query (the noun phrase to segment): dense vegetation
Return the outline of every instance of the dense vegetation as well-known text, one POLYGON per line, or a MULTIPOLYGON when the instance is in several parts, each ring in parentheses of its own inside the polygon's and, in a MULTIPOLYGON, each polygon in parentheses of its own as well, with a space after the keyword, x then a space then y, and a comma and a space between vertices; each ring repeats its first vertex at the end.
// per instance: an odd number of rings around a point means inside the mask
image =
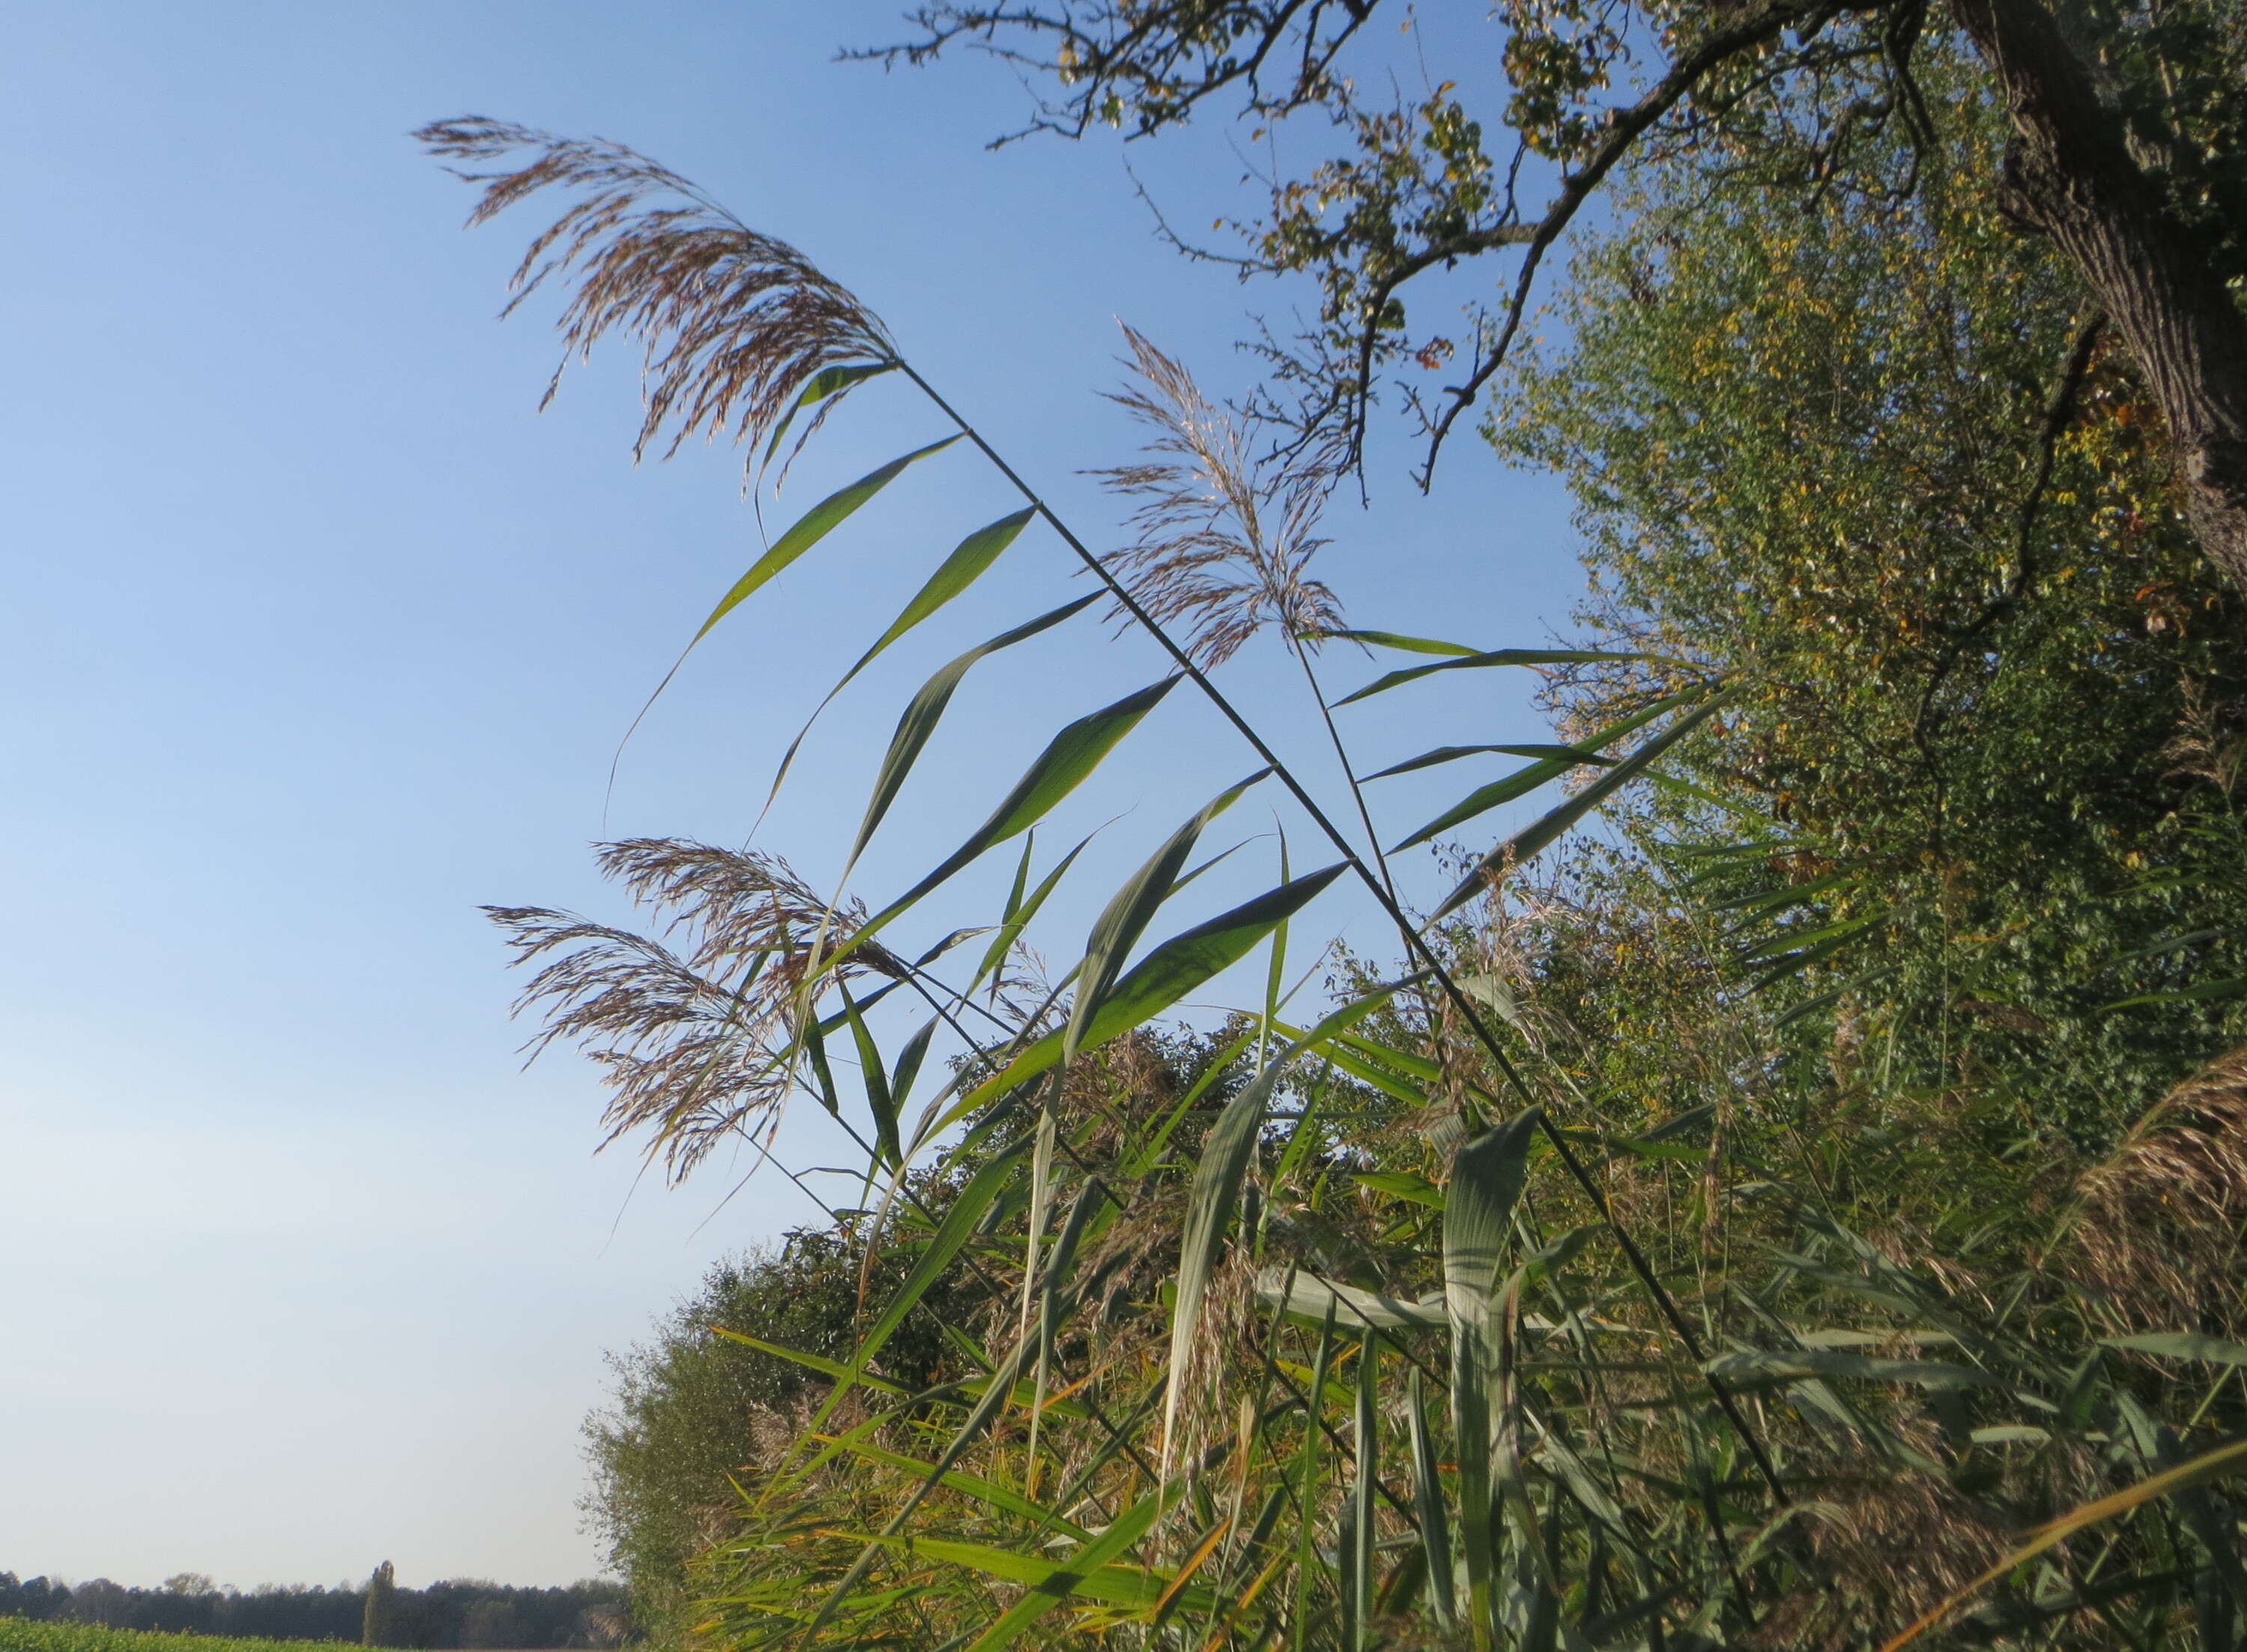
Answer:
MULTIPOLYGON (((153 1652, 165 1642, 137 1643, 132 1636, 152 1633, 273 1642, 360 1642, 366 1626, 367 1590, 356 1586, 263 1586, 248 1592, 216 1586, 200 1574, 182 1573, 155 1587, 126 1587, 99 1577, 71 1586, 0 1571, 0 1648, 9 1652, 153 1652), (51 1626, 57 1640, 27 1639, 34 1624, 51 1626), (97 1643, 99 1631, 119 1631, 115 1644, 97 1643), (71 1633, 97 1637, 72 1642, 71 1633)), ((614 1644, 630 1631, 624 1590, 612 1582, 586 1581, 559 1588, 520 1587, 459 1578, 393 1592, 388 1632, 367 1643, 419 1648, 556 1648, 614 1644)))
POLYGON ((198 1634, 190 1640, 186 1633, 110 1628, 96 1624, 45 1621, 0 1614, 0 1652, 298 1652, 315 1647, 332 1652, 333 1641, 221 1638, 198 1634))
MULTIPOLYGON (((1479 132, 1442 92, 1399 124, 1341 123, 1359 152, 1276 196, 1269 262, 1320 276, 1328 331, 1276 366, 1303 406, 1247 425, 1133 334, 1146 454, 1113 474, 1130 539, 1100 556, 1039 500, 961 541, 871 651, 928 621, 1035 524, 1103 588, 961 655, 903 713, 857 842, 884 827, 967 669, 1100 598, 1164 652, 1160 680, 1063 728, 975 834, 883 906, 826 898, 775 853, 643 839, 604 852, 648 922, 632 930, 537 908, 500 909, 548 1037, 583 1043, 612 1086, 608 1124, 680 1173, 805 1096, 853 1130, 866 1164, 830 1224, 721 1273, 622 1367, 618 1406, 593 1424, 597 1514, 663 1639, 732 1646, 1569 1647, 2237 1647, 2247 1632, 2238 1474, 2247 1470, 2247 969, 2243 597, 2164 365, 2027 174, 2056 165, 2002 39, 2032 0, 2001 0, 1944 29, 1916 8, 1658 10, 1632 26, 1573 7, 1506 7, 1516 134, 1621 209, 1577 250, 1543 347, 1481 336, 1474 364, 1512 363, 1484 433, 1506 458, 1555 468, 1576 493, 1594 594, 1573 639, 1397 637, 1315 576, 1322 509, 1358 463, 1369 368, 1403 347, 1397 285, 1439 263, 1540 242, 1499 205, 1479 132), (1150 849, 1056 980, 1026 944, 1073 854, 1040 859, 1035 829, 1182 684, 1270 763, 1150 849), (1543 672, 1553 739, 1356 755, 1346 707, 1519 667, 1543 672), (1148 946, 1226 809, 1255 786, 1287 797, 1277 884, 1148 946), (1263 646, 1291 656, 1349 781, 1325 796, 1274 758, 1221 687, 1228 660, 1263 646), (1646 123, 1585 116, 1641 24, 1673 65, 1725 47, 1646 123), (1383 821, 1383 775, 1526 757, 1425 823, 1383 821), (1263 990, 1213 1034, 1163 1035, 1158 1018, 1231 966, 1254 959, 1263 990), (1346 957, 1305 940, 1344 889, 1397 920, 1395 958, 1346 957), (934 909, 956 872, 1020 839, 1012 892, 980 925, 934 909), (1347 696, 1319 686, 1359 646, 1397 666, 1347 696), (1551 787, 1542 814, 1492 843, 1489 811, 1551 787)), ((563 321, 573 350, 621 330, 651 351, 646 440, 724 429, 762 462, 864 384, 908 386, 960 422, 858 298, 632 152, 471 120, 430 128, 437 150, 486 168, 482 217, 550 190, 570 202, 524 276, 577 282, 563 321)), ((1061 33, 1057 106, 1158 128, 1239 82, 1259 118, 1353 105, 1328 67, 1370 6, 929 10, 999 45, 1061 33), (1305 54, 1283 95, 1240 61, 1267 29, 1305 54)), ((2165 236, 2229 283, 2241 104, 2237 19, 2178 6, 2070 16, 2165 236)), ((937 447, 898 460, 800 516, 709 615, 719 624, 937 447)))

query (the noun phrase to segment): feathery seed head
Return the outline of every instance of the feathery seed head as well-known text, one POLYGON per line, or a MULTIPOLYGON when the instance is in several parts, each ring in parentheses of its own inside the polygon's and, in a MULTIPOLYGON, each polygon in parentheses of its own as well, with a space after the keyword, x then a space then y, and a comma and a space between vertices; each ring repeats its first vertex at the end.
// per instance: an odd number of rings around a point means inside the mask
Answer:
POLYGON ((1186 368, 1128 325, 1124 328, 1138 385, 1111 398, 1154 430, 1143 462, 1097 471, 1110 490, 1140 501, 1131 515, 1137 540, 1107 558, 1131 594, 1158 623, 1187 622, 1186 651, 1205 668, 1220 665, 1267 625, 1278 625, 1290 638, 1306 645, 1342 625, 1340 606, 1328 585, 1308 576, 1308 564, 1326 543, 1315 530, 1342 461, 1339 450, 1328 449, 1269 464, 1251 459, 1247 433, 1238 419, 1208 401, 1186 368))
POLYGON ((544 190, 559 191, 570 203, 531 243, 512 276, 509 314, 555 276, 577 282, 557 324, 566 348, 541 405, 550 400, 570 359, 585 359, 599 338, 614 331, 642 341, 645 413, 634 454, 641 457, 669 430, 666 458, 696 433, 755 444, 781 424, 810 381, 826 367, 894 361, 898 352, 878 317, 789 244, 751 229, 682 177, 628 147, 597 140, 573 140, 479 116, 434 122, 413 134, 433 154, 482 167, 452 170, 484 188, 468 223, 479 226, 544 190), (531 158, 510 168, 489 165, 527 152, 531 158))
MULTIPOLYGON (((516 1002, 516 1013, 536 1011, 544 1025, 528 1047, 534 1056, 558 1039, 576 1041, 601 1068, 612 1095, 604 1114, 604 1147, 628 1134, 645 1131, 647 1157, 663 1158, 670 1180, 679 1182, 727 1137, 776 1123, 796 1076, 806 972, 847 944, 868 915, 857 902, 830 910, 779 857, 670 839, 638 839, 602 846, 601 870, 662 918, 652 934, 619 929, 550 909, 485 908, 506 932, 518 966, 545 959, 516 1002)), ((841 986, 865 972, 898 979, 907 966, 871 940, 858 946, 830 978, 841 986)))

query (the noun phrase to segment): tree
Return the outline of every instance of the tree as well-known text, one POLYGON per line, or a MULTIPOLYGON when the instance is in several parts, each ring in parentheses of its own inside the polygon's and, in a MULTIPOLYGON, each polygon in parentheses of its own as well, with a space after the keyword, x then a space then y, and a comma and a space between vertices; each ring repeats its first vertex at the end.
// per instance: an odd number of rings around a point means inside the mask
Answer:
POLYGON ((70 1588, 58 1582, 52 1583, 44 1575, 35 1576, 27 1580, 20 1580, 13 1572, 0 1572, 0 1616, 18 1616, 36 1621, 49 1620, 62 1615, 71 1599, 70 1588))
POLYGON ((69 1614, 78 1621, 115 1628, 129 1627, 132 1607, 130 1591, 107 1578, 96 1577, 72 1588, 69 1614))
MULTIPOLYGON (((1260 122, 1308 110, 1332 118, 1356 151, 1274 185, 1268 210, 1252 232, 1247 270, 1314 272, 1324 295, 1319 327, 1274 361, 1302 397, 1294 416, 1308 435, 1339 425, 1356 449, 1381 367, 1405 361, 1440 371, 1453 348, 1440 337, 1410 344, 1403 294, 1429 274, 1499 253, 1519 255, 1505 297, 1477 315, 1458 383, 1404 392, 1427 440, 1424 482, 1444 438, 1502 366, 1520 333, 1543 260, 1623 162, 1636 154, 1760 151, 1788 164, 1798 200, 1840 188, 1908 191, 1942 147, 1918 67, 1943 31, 1923 0, 1760 0, 1744 5, 1657 0, 1595 9, 1568 0, 1508 0, 1491 10, 1513 95, 1496 117, 1473 115, 1446 80, 1419 104, 1369 110, 1345 71, 1381 7, 1379 0, 1100 1, 1080 7, 924 5, 919 38, 870 55, 918 62, 966 42, 1019 65, 1047 87, 1032 125, 1076 136, 1099 124, 1151 135, 1226 95, 1260 122), (1492 124, 1510 133, 1513 154, 1493 155, 1483 140, 1492 124), (1907 139, 1902 157, 1868 158, 1895 133, 1907 139), (1529 203, 1540 182, 1553 190, 1541 209, 1529 203)), ((2216 0, 2093 0, 2054 12, 2039 0, 1953 0, 1950 26, 1970 47, 2012 132, 1998 167, 2008 214, 2019 229, 2049 239, 2123 342, 2167 425, 2174 472, 2203 553, 2236 584, 2247 584, 2247 324, 2233 295, 2247 259, 2247 32, 2237 9, 2216 0)))
MULTIPOLYGON (((2143 385, 2043 242, 2009 235, 1980 173, 1899 201, 1834 195, 1806 213, 1784 209, 1786 178, 1684 158, 1633 178, 1626 229, 1589 244, 1572 268, 1557 349, 1528 356, 1492 428, 1508 456, 1552 465, 1574 489, 1596 597, 1585 617, 1595 638, 1629 659, 1576 667, 1554 696, 1570 728, 1598 729, 1676 689, 1684 672, 1722 672, 1738 685, 1720 720, 1675 760, 1676 786, 1622 812, 1642 851, 1687 875, 1700 904, 1735 904, 1739 981, 1805 1003, 1847 989, 1823 1014, 1807 1007, 1795 1034, 1888 1041, 1900 1016, 1923 1029, 1893 1049, 1933 1087, 1974 1070, 2017 1086, 2041 1126, 2101 1140, 2142 1096, 2181 1079, 2236 1031, 2244 841, 2231 785, 2206 757, 2237 738, 2247 641, 2238 596, 2204 563, 2172 504, 2143 385)), ((1957 61, 1926 50, 1922 59, 1946 149, 1996 151, 2001 115, 1957 61)))
POLYGON ((397 1624, 396 1595, 393 1564, 386 1560, 375 1568, 366 1587, 360 1643, 370 1648, 394 1645, 397 1624))

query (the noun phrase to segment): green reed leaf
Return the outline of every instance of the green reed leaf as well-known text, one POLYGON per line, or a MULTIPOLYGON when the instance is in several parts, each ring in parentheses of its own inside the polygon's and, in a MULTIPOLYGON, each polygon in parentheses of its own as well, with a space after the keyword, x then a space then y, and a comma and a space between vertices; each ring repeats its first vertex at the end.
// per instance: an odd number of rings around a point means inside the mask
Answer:
POLYGON ((865 1098, 876 1127, 878 1153, 881 1161, 894 1170, 903 1169, 903 1151, 898 1131, 897 1102, 891 1089, 883 1059, 854 998, 844 993, 844 1010, 859 1058, 865 1098))
POLYGON ((1440 1210, 1445 1205, 1445 1197, 1443 1189, 1419 1173, 1407 1171, 1354 1171, 1350 1178, 1359 1184, 1398 1198, 1440 1210))
POLYGON ((1014 540, 1035 513, 1027 509, 970 534, 946 559, 877 640, 830 689, 788 747, 768 791, 767 808, 776 796, 811 728, 826 708, 862 671, 892 644, 972 585, 1014 540))
POLYGON ((2080 1505, 2059 1518, 2032 1530, 2027 1541, 1882 1645, 1881 1652, 1898 1652, 1989 1585, 2076 1533, 2129 1512, 2144 1505, 2218 1479, 2247 1473, 2247 1439, 2225 1444, 2148 1478, 2121 1492, 2080 1505))
POLYGON ((1226 1233, 1238 1211, 1246 1171, 1279 1079, 1305 1048, 1305 1041, 1296 1041, 1269 1062, 1225 1106, 1205 1138, 1189 1191, 1176 1280, 1162 1429, 1163 1460, 1167 1472, 1174 1436, 1178 1400, 1193 1343, 1199 1332, 1201 1306, 1226 1233))
MULTIPOLYGON (((928 1466, 913 1492, 898 1505, 879 1533, 869 1535, 851 1567, 827 1594, 805 1635, 808 1640, 837 1614, 869 1573, 884 1546, 893 1541, 924 1501, 944 1481, 973 1442, 979 1437, 1011 1398, 1025 1362, 1028 1343, 1019 1339, 1007 1360, 991 1375, 980 1398, 937 1462, 928 1466)), ((815 1431, 832 1407, 832 1395, 809 1431, 815 1431)))
MULTIPOLYGON (((1162 943, 1118 981, 1079 1039, 1080 1051, 1093 1049, 1162 1012, 1246 955, 1285 919, 1306 905, 1347 869, 1340 864, 1285 884, 1162 943)), ((954 1109, 947 1123, 1051 1068, 1062 1057, 1064 1034, 1056 1030, 1025 1048, 1002 1072, 981 1084, 954 1109)))
POLYGON ((1096 592, 1067 604, 987 641, 953 660, 927 680, 901 716, 882 763, 868 808, 848 860, 854 864, 881 822, 942 717, 951 698, 969 669, 983 658, 1029 638, 1063 622, 1098 599, 1096 592))
POLYGON ((914 1268, 897 1289, 854 1348, 846 1372, 837 1380, 807 1431, 821 1427, 855 1382, 861 1380, 890 1337, 931 1287, 948 1270, 991 1206, 1015 1178, 1020 1159, 1031 1143, 1026 1135, 995 1151, 965 1185, 925 1245, 914 1268))
POLYGON ((1431 918, 1443 918, 1483 891, 1489 872, 1524 864, 1599 807, 1716 713, 1723 702, 1721 696, 1706 701, 1677 719, 1661 733, 1644 742, 1620 763, 1604 772, 1581 792, 1491 851, 1436 910, 1431 918))
POLYGON ((1110 900, 1091 928, 1079 971, 1076 993, 1064 1034, 1062 1060, 1071 1059, 1115 985, 1125 959, 1158 911, 1178 886, 1180 874, 1206 825, 1271 772, 1264 768, 1219 794, 1178 829, 1110 900))
POLYGON ((2103 1012, 2127 1007, 2184 1003, 2232 998, 2247 995, 2247 978, 2226 978, 2199 982, 2182 988, 2126 998, 2100 1007, 2103 1012))
POLYGON ((1365 782, 1453 761, 1470 756, 1490 754, 1526 756, 1563 763, 1565 767, 1588 765, 1607 766, 1614 761, 1586 747, 1562 744, 1531 743, 1440 747, 1363 778, 1365 782))
MULTIPOLYGON (((1389 853, 1398 853, 1425 842, 1465 821, 1550 783, 1583 764, 1581 758, 1548 756, 1479 788, 1390 849, 1389 853)), ((1645 726, 1680 702, 1680 696, 1669 696, 1602 729, 1577 749, 1590 754, 1645 726)), ((1597 761, 1613 768, 1607 759, 1598 757, 1597 761)))
POLYGON ((789 527, 721 599, 695 635, 694 643, 707 634, 724 617, 816 544, 915 462, 939 452, 962 438, 955 433, 894 460, 825 498, 789 527))
POLYGON ((851 1452, 874 1463, 903 1470, 1001 1511, 1040 1524, 1084 1543, 1092 1540, 1091 1534, 1055 1511, 1040 1506, 1011 1488, 991 1480, 886 1450, 863 1439, 853 1439, 847 1447, 851 1452))
MULTIPOLYGON (((840 1362, 768 1341, 723 1327, 713 1326, 710 1330, 720 1337, 837 1380, 852 1377, 851 1368, 840 1362)), ((872 1372, 859 1372, 855 1380, 873 1388, 900 1396, 911 1395, 910 1386, 872 1372)))
POLYGON ((1456 1621, 1455 1581, 1449 1518, 1444 1501, 1438 1460, 1430 1430, 1421 1371, 1416 1367, 1409 1376, 1408 1416, 1414 1466, 1414 1506, 1426 1560, 1431 1597, 1438 1629, 1448 1632, 1456 1621))
MULTIPOLYGON (((973 1643, 967 1652, 997 1652, 1020 1636, 1038 1618, 1071 1595, 1081 1593, 1093 1599, 1095 1589, 1131 1590, 1131 1594, 1117 1604, 1152 1606, 1160 1597, 1164 1580, 1138 1568, 1111 1567, 1111 1564, 1138 1541, 1179 1493, 1178 1487, 1154 1491, 1117 1517, 1095 1541, 1083 1546, 1062 1562, 1052 1563, 1041 1579, 1016 1578, 1032 1591, 973 1643)), ((1025 1559, 1003 1550, 991 1552, 1009 1558, 997 1564, 1010 1565, 1025 1559)), ((925 1540, 915 1546, 925 1553, 925 1540)))
POLYGON ((1358 1336, 1368 1331, 1441 1328, 1448 1322, 1443 1299, 1408 1300, 1322 1278, 1298 1269, 1272 1268, 1260 1273, 1254 1284, 1258 1300, 1293 1318, 1315 1326, 1331 1321, 1337 1334, 1358 1336))
MULTIPOLYGON (((860 928, 850 945, 864 940, 991 848, 1029 829, 1080 785, 1180 679, 1175 676, 1158 681, 1061 729, 982 825, 942 863, 860 928)), ((829 961, 829 967, 849 953, 847 945, 829 961)))
POLYGON ((1373 1614, 1375 1544, 1379 1464, 1379 1435, 1376 1382, 1378 1369, 1377 1342, 1369 1337, 1359 1352, 1353 1423, 1354 1458, 1349 1503, 1349 1540, 1344 1545, 1345 1627, 1349 1652, 1364 1652, 1369 1642, 1369 1621, 1373 1614))
POLYGON ((1022 892, 1030 864, 1035 833, 1027 834, 1024 850, 1002 920, 973 977, 962 995, 971 994, 989 977, 996 988, 997 978, 1014 944, 1092 839, 1091 834, 1080 841, 1026 897, 1022 892))
POLYGON ((908 1098, 919 1072, 925 1061, 939 1019, 932 1016, 901 1048, 889 1077, 888 1087, 895 1106, 901 1109, 908 1098))
POLYGON ((1316 638, 1354 641, 1369 645, 1383 646, 1410 652, 1457 656, 1471 656, 1485 652, 1468 645, 1373 630, 1336 630, 1316 633, 1316 638))
POLYGON ((1471 1625, 1478 1647, 1488 1646, 1493 1621, 1496 1536, 1493 1520, 1492 1454, 1495 1444, 1490 1402, 1499 1373, 1499 1354, 1492 1322, 1499 1273, 1516 1205, 1526 1184, 1529 1150, 1543 1111, 1533 1109, 1468 1142, 1456 1155, 1447 1191, 1443 1237, 1445 1303, 1452 1336, 1451 1410, 1461 1512, 1461 1537, 1469 1573, 1471 1625))
MULTIPOLYGON (((1004 1582, 1028 1588, 1038 1616, 1070 1596, 1124 1607, 1151 1608, 1160 1597, 1165 1580, 1140 1567, 1127 1566, 1092 1566, 1078 1557, 1055 1561, 997 1546, 951 1539, 918 1536, 873 1539, 919 1558, 963 1567, 1004 1582)), ((978 1646, 1001 1646, 1020 1632, 1019 1627, 998 1640, 989 1631, 978 1646)))
MULTIPOLYGON (((1616 653, 1598 651, 1503 649, 1445 659, 1432 665, 1394 671, 1333 703, 1334 709, 1361 700, 1438 672, 1461 669, 1649 660, 1657 657, 1636 653, 1616 653)), ((1437 652, 1433 648, 1417 652, 1437 652)))
POLYGON ((2104 1346, 2168 1358, 2196 1361, 2247 1368, 2247 1346, 2194 1332, 2150 1334, 2101 1340, 2104 1346))
POLYGON ((864 380, 897 369, 901 364, 892 360, 830 366, 816 373, 776 425, 760 462, 762 466, 768 466, 797 414, 864 380))

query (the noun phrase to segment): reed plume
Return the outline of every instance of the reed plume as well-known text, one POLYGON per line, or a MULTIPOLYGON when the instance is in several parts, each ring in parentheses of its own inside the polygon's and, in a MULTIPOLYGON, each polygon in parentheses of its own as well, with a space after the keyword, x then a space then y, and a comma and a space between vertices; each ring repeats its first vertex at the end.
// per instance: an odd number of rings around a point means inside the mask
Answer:
POLYGON ((2241 1287, 2243 1223, 2247 1223, 2247 1048, 2230 1051, 2177 1086, 2136 1124, 2111 1155, 2080 1178, 2085 1207, 2073 1225, 2077 1272, 2124 1328, 2134 1332, 2198 1331, 2233 1336, 2247 1327, 2241 1287))
MULTIPOLYGON (((649 1160, 661 1159, 675 1184, 727 1138, 777 1123, 796 1077, 806 971, 847 943, 868 916, 861 903, 831 910, 780 857, 671 839, 633 839, 602 846, 600 868, 659 918, 652 933, 618 928, 549 908, 485 908, 507 934, 517 965, 546 960, 516 1000, 516 1014, 536 1013, 544 1025, 526 1048, 533 1058, 558 1039, 575 1041, 598 1067, 611 1096, 602 1116, 604 1148, 625 1134, 645 1130, 649 1160)), ((868 940, 826 978, 842 986, 868 973, 899 980, 907 968, 894 954, 868 940)))
POLYGON ((1238 419, 1208 401, 1188 370, 1134 329, 1124 327, 1138 385, 1110 397, 1154 431, 1143 462, 1096 471, 1110 490, 1140 502, 1130 515, 1136 543, 1106 558, 1133 596, 1158 624, 1185 623, 1185 648, 1204 668, 1219 666, 1260 630, 1276 624, 1292 641, 1306 645, 1342 625, 1341 608, 1329 587, 1308 576, 1308 564, 1328 542, 1315 531, 1339 468, 1339 452, 1321 452, 1260 463, 1250 456, 1248 433, 1238 419))
MULTIPOLYGON (((479 166, 452 170, 483 188, 468 223, 479 226, 543 191, 559 192, 570 204, 529 245, 510 279, 509 314, 553 278, 577 283, 557 323, 565 349, 540 405, 550 403, 566 368, 612 331, 642 343, 644 417, 633 452, 642 457, 668 433, 666 458, 697 433, 757 446, 781 426, 814 379, 830 368, 891 363, 898 352, 878 317, 790 244, 750 228, 686 179, 632 149, 604 140, 570 139, 475 115, 429 123, 413 134, 433 154, 479 166), (488 165, 527 152, 531 158, 510 168, 488 165)), ((803 433, 808 436, 840 399, 839 393, 822 406, 803 433)))

